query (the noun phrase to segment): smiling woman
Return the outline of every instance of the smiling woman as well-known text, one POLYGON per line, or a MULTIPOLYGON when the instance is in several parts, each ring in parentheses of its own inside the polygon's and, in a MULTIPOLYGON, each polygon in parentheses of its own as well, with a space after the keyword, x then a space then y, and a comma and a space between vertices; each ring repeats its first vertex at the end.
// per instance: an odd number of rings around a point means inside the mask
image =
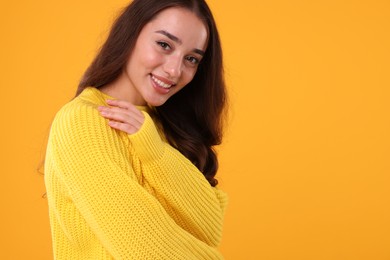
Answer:
POLYGON ((114 97, 126 100, 135 105, 145 105, 158 106, 162 105, 172 96, 188 84, 193 78, 196 72, 199 63, 207 46, 207 32, 206 25, 191 11, 184 8, 174 7, 162 11, 151 21, 145 25, 139 35, 135 46, 123 72, 116 80, 100 88, 101 91, 114 97))
POLYGON ((226 93, 223 77, 221 45, 213 17, 206 3, 202 0, 134 0, 123 12, 114 24, 108 38, 81 80, 75 98, 58 112, 52 124, 45 162, 45 178, 51 223, 54 255, 58 259, 218 259, 223 258, 217 249, 221 239, 223 217, 227 199, 225 194, 217 188, 216 173, 219 165, 213 147, 221 142, 226 93))

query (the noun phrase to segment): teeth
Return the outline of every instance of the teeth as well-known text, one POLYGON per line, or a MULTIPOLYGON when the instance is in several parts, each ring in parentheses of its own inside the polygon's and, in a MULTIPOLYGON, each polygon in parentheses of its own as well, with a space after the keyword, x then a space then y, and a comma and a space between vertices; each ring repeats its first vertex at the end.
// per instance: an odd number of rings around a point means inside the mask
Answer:
POLYGON ((153 76, 152 77, 153 81, 163 88, 167 89, 171 87, 172 85, 167 84, 158 79, 153 76))

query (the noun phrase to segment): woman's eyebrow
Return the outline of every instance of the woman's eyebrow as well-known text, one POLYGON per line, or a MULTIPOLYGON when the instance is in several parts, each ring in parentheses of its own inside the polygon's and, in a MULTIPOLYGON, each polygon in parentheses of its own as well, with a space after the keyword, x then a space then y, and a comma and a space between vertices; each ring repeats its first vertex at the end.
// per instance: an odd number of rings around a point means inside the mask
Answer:
MULTIPOLYGON (((163 35, 167 37, 173 41, 179 43, 177 44, 182 44, 182 42, 179 38, 164 30, 157 30, 159 31, 155 31, 155 33, 158 33, 163 35)), ((199 49, 195 48, 194 47, 193 51, 198 54, 202 56, 204 56, 205 52, 199 49)))
POLYGON ((198 54, 202 56, 206 55, 205 54, 205 52, 199 49, 196 49, 196 47, 193 51, 198 54))
POLYGON ((164 30, 159 30, 154 32, 157 33, 164 35, 170 39, 180 44, 182 44, 182 41, 177 37, 164 30))

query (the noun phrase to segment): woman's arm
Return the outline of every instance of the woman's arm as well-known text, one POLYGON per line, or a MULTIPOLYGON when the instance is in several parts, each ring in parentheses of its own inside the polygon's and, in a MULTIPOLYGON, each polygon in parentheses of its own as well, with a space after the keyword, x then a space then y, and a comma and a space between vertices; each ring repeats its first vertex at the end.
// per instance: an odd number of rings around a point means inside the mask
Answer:
POLYGON ((92 230, 110 254, 116 259, 218 259, 222 258, 218 251, 213 247, 196 238, 176 224, 157 199, 144 189, 134 178, 134 172, 126 172, 120 165, 119 161, 126 161, 131 162, 124 151, 128 148, 121 138, 120 133, 107 127, 106 121, 92 105, 85 105, 70 107, 59 112, 52 126, 48 149, 48 154, 52 159, 56 169, 55 172, 67 189, 71 199, 92 230))
MULTIPOLYGON (((153 121, 147 113, 144 113, 144 121, 140 128, 134 133, 128 135, 133 151, 139 158, 142 164, 144 181, 161 204, 170 215, 180 226, 186 230, 190 230, 192 234, 201 240, 212 246, 218 246, 221 240, 224 210, 227 202, 227 196, 223 192, 216 188, 211 187, 209 183, 201 172, 184 156, 178 151, 162 141, 153 121)), ((106 109, 105 117, 115 121, 118 125, 110 125, 120 130, 125 131, 127 126, 130 130, 133 120, 133 109, 132 105, 124 101, 120 101, 116 100, 109 103, 115 108, 106 109)))

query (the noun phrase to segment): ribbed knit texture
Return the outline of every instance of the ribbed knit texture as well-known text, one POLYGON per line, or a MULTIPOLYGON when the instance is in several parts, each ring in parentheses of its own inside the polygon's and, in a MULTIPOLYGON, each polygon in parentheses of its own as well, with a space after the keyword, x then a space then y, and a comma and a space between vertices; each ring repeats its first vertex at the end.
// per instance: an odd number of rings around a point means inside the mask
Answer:
POLYGON ((163 140, 146 108, 141 108, 145 117, 145 121, 140 130, 132 135, 110 128, 96 108, 100 105, 107 105, 105 101, 108 97, 97 89, 88 87, 81 94, 63 107, 57 114, 52 124, 45 162, 45 178, 55 259, 186 259, 222 259, 222 255, 216 249, 221 239, 223 216, 227 198, 221 190, 211 187, 203 175, 189 160, 163 140))

